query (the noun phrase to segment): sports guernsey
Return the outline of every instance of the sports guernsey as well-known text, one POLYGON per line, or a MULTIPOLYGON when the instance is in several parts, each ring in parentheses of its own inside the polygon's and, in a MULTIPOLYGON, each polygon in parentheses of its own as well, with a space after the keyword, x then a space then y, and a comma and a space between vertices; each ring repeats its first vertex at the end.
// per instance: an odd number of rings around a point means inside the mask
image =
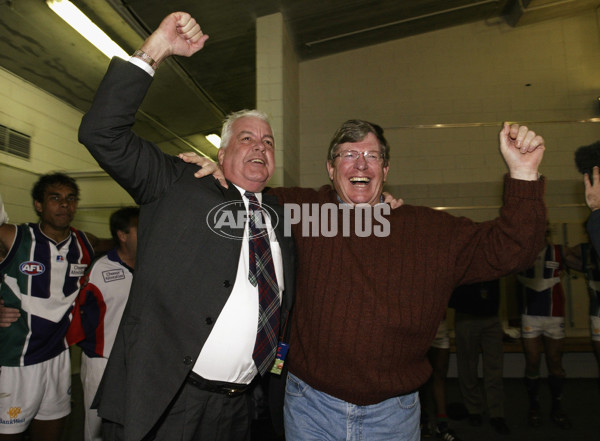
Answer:
POLYGON ((5 260, 0 263, 0 273, 2 280, 0 287, 0 296, 8 307, 19 308, 21 315, 17 322, 6 328, 0 328, 0 366, 23 366, 36 364, 55 357, 67 348, 65 336, 71 320, 72 307, 80 288, 82 278, 93 257, 93 250, 84 233, 72 228, 69 236, 58 244, 46 236, 35 223, 19 224, 14 242, 5 260))
POLYGON ((524 304, 523 309, 523 313, 531 316, 564 317, 565 313, 565 298, 560 276, 563 266, 563 262, 562 251, 560 245, 556 245, 548 244, 537 257, 533 266, 517 275, 517 278, 523 287, 523 300, 524 304))
POLYGON ((128 298, 133 276, 133 271, 119 257, 116 249, 112 249, 107 255, 100 258, 92 264, 79 296, 69 334, 70 343, 78 342, 84 353, 89 357, 101 357, 108 358, 113 345, 119 324, 128 298))

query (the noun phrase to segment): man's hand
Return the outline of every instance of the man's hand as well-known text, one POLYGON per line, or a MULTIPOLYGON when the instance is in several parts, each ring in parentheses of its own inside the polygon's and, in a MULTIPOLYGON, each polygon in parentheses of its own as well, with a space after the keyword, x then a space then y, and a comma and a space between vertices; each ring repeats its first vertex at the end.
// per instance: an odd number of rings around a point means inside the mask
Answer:
POLYGON ((585 192, 586 203, 591 210, 594 211, 600 208, 600 170, 598 166, 594 166, 592 171, 593 185, 591 181, 590 183, 590 178, 588 174, 584 174, 584 178, 585 192))
POLYGON ((202 32, 200 26, 190 14, 183 12, 174 12, 165 17, 159 26, 146 40, 143 44, 140 49, 154 59, 157 65, 171 55, 177 55, 189 57, 203 48, 204 44, 209 37, 202 32))
POLYGON ((197 178, 200 178, 211 175, 220 182, 223 187, 228 188, 228 185, 221 168, 218 163, 216 163, 208 158, 200 156, 194 152, 185 152, 177 156, 185 162, 198 165, 201 168, 193 175, 197 178))
POLYGON ((387 192, 383 192, 384 200, 384 202, 390 205, 392 209, 398 208, 398 207, 402 206, 404 202, 403 199, 398 198, 398 199, 394 198, 391 194, 387 192))
POLYGON ((518 124, 512 124, 504 123, 503 129, 500 132, 499 136, 501 153, 509 169, 511 178, 526 180, 538 180, 538 168, 541 162, 545 148, 544 139, 525 126, 521 126, 518 124))
POLYGON ((20 313, 18 309, 14 308, 4 307, 4 301, 0 298, 0 327, 4 328, 9 326, 13 323, 17 321, 20 316, 20 313))

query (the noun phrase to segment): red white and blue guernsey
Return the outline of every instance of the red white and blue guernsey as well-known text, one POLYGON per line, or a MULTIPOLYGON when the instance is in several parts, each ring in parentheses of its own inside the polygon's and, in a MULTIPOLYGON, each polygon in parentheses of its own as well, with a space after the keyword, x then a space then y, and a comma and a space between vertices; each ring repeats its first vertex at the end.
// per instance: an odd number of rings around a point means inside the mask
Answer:
POLYGON ((112 249, 104 256, 100 258, 92 264, 78 298, 71 327, 69 331, 69 343, 77 343, 88 357, 101 357, 108 358, 114 342, 119 324, 128 298, 133 276, 133 270, 120 260, 116 249, 112 249))
POLYGON ((563 266, 563 257, 561 246, 557 245, 548 244, 540 253, 532 267, 518 274, 517 278, 523 287, 523 314, 534 316, 557 317, 564 317, 565 313, 565 297, 560 277, 563 266))
POLYGON ((93 257, 93 250, 84 233, 72 228, 69 236, 58 244, 44 234, 38 224, 30 223, 18 225, 15 240, 5 260, 0 263, 0 273, 2 280, 0 287, 0 294, 6 306, 20 309, 21 317, 9 327, 0 328, 0 366, 26 366, 46 361, 58 355, 68 347, 65 336, 72 317, 72 308, 81 285, 82 278, 93 257))

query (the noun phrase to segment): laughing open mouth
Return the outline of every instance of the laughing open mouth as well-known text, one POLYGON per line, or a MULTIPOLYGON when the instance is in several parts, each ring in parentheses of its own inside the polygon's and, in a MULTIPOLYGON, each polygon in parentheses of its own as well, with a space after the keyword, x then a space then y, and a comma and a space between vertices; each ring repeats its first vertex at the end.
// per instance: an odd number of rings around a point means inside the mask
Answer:
POLYGON ((361 185, 365 185, 369 183, 371 179, 367 177, 352 177, 351 179, 350 177, 350 182, 354 185, 360 184, 361 185))
POLYGON ((255 159, 251 159, 249 162, 253 163, 262 164, 264 165, 265 163, 265 161, 259 158, 253 158, 255 159))

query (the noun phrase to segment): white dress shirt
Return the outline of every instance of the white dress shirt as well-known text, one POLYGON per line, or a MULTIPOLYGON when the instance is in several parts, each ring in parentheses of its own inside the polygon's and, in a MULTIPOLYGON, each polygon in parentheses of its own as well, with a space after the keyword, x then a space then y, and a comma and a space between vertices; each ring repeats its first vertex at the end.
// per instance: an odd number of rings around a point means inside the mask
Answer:
MULTIPOLYGON (((216 322, 194 366, 193 371, 204 378, 211 380, 245 384, 249 384, 258 372, 252 356, 255 343, 258 324, 259 307, 258 296, 258 287, 251 284, 248 279, 249 265, 248 225, 246 225, 238 266, 236 278, 231 294, 216 322)), ((266 216, 268 233, 275 271, 279 288, 279 297, 281 301, 284 281, 281 249, 274 233, 270 218, 266 216)), ((249 202, 242 188, 236 186, 240 192, 247 210, 249 202)), ((257 200, 262 204, 262 193, 256 193, 257 200)), ((224 265, 230 264, 223 261, 224 265)))

